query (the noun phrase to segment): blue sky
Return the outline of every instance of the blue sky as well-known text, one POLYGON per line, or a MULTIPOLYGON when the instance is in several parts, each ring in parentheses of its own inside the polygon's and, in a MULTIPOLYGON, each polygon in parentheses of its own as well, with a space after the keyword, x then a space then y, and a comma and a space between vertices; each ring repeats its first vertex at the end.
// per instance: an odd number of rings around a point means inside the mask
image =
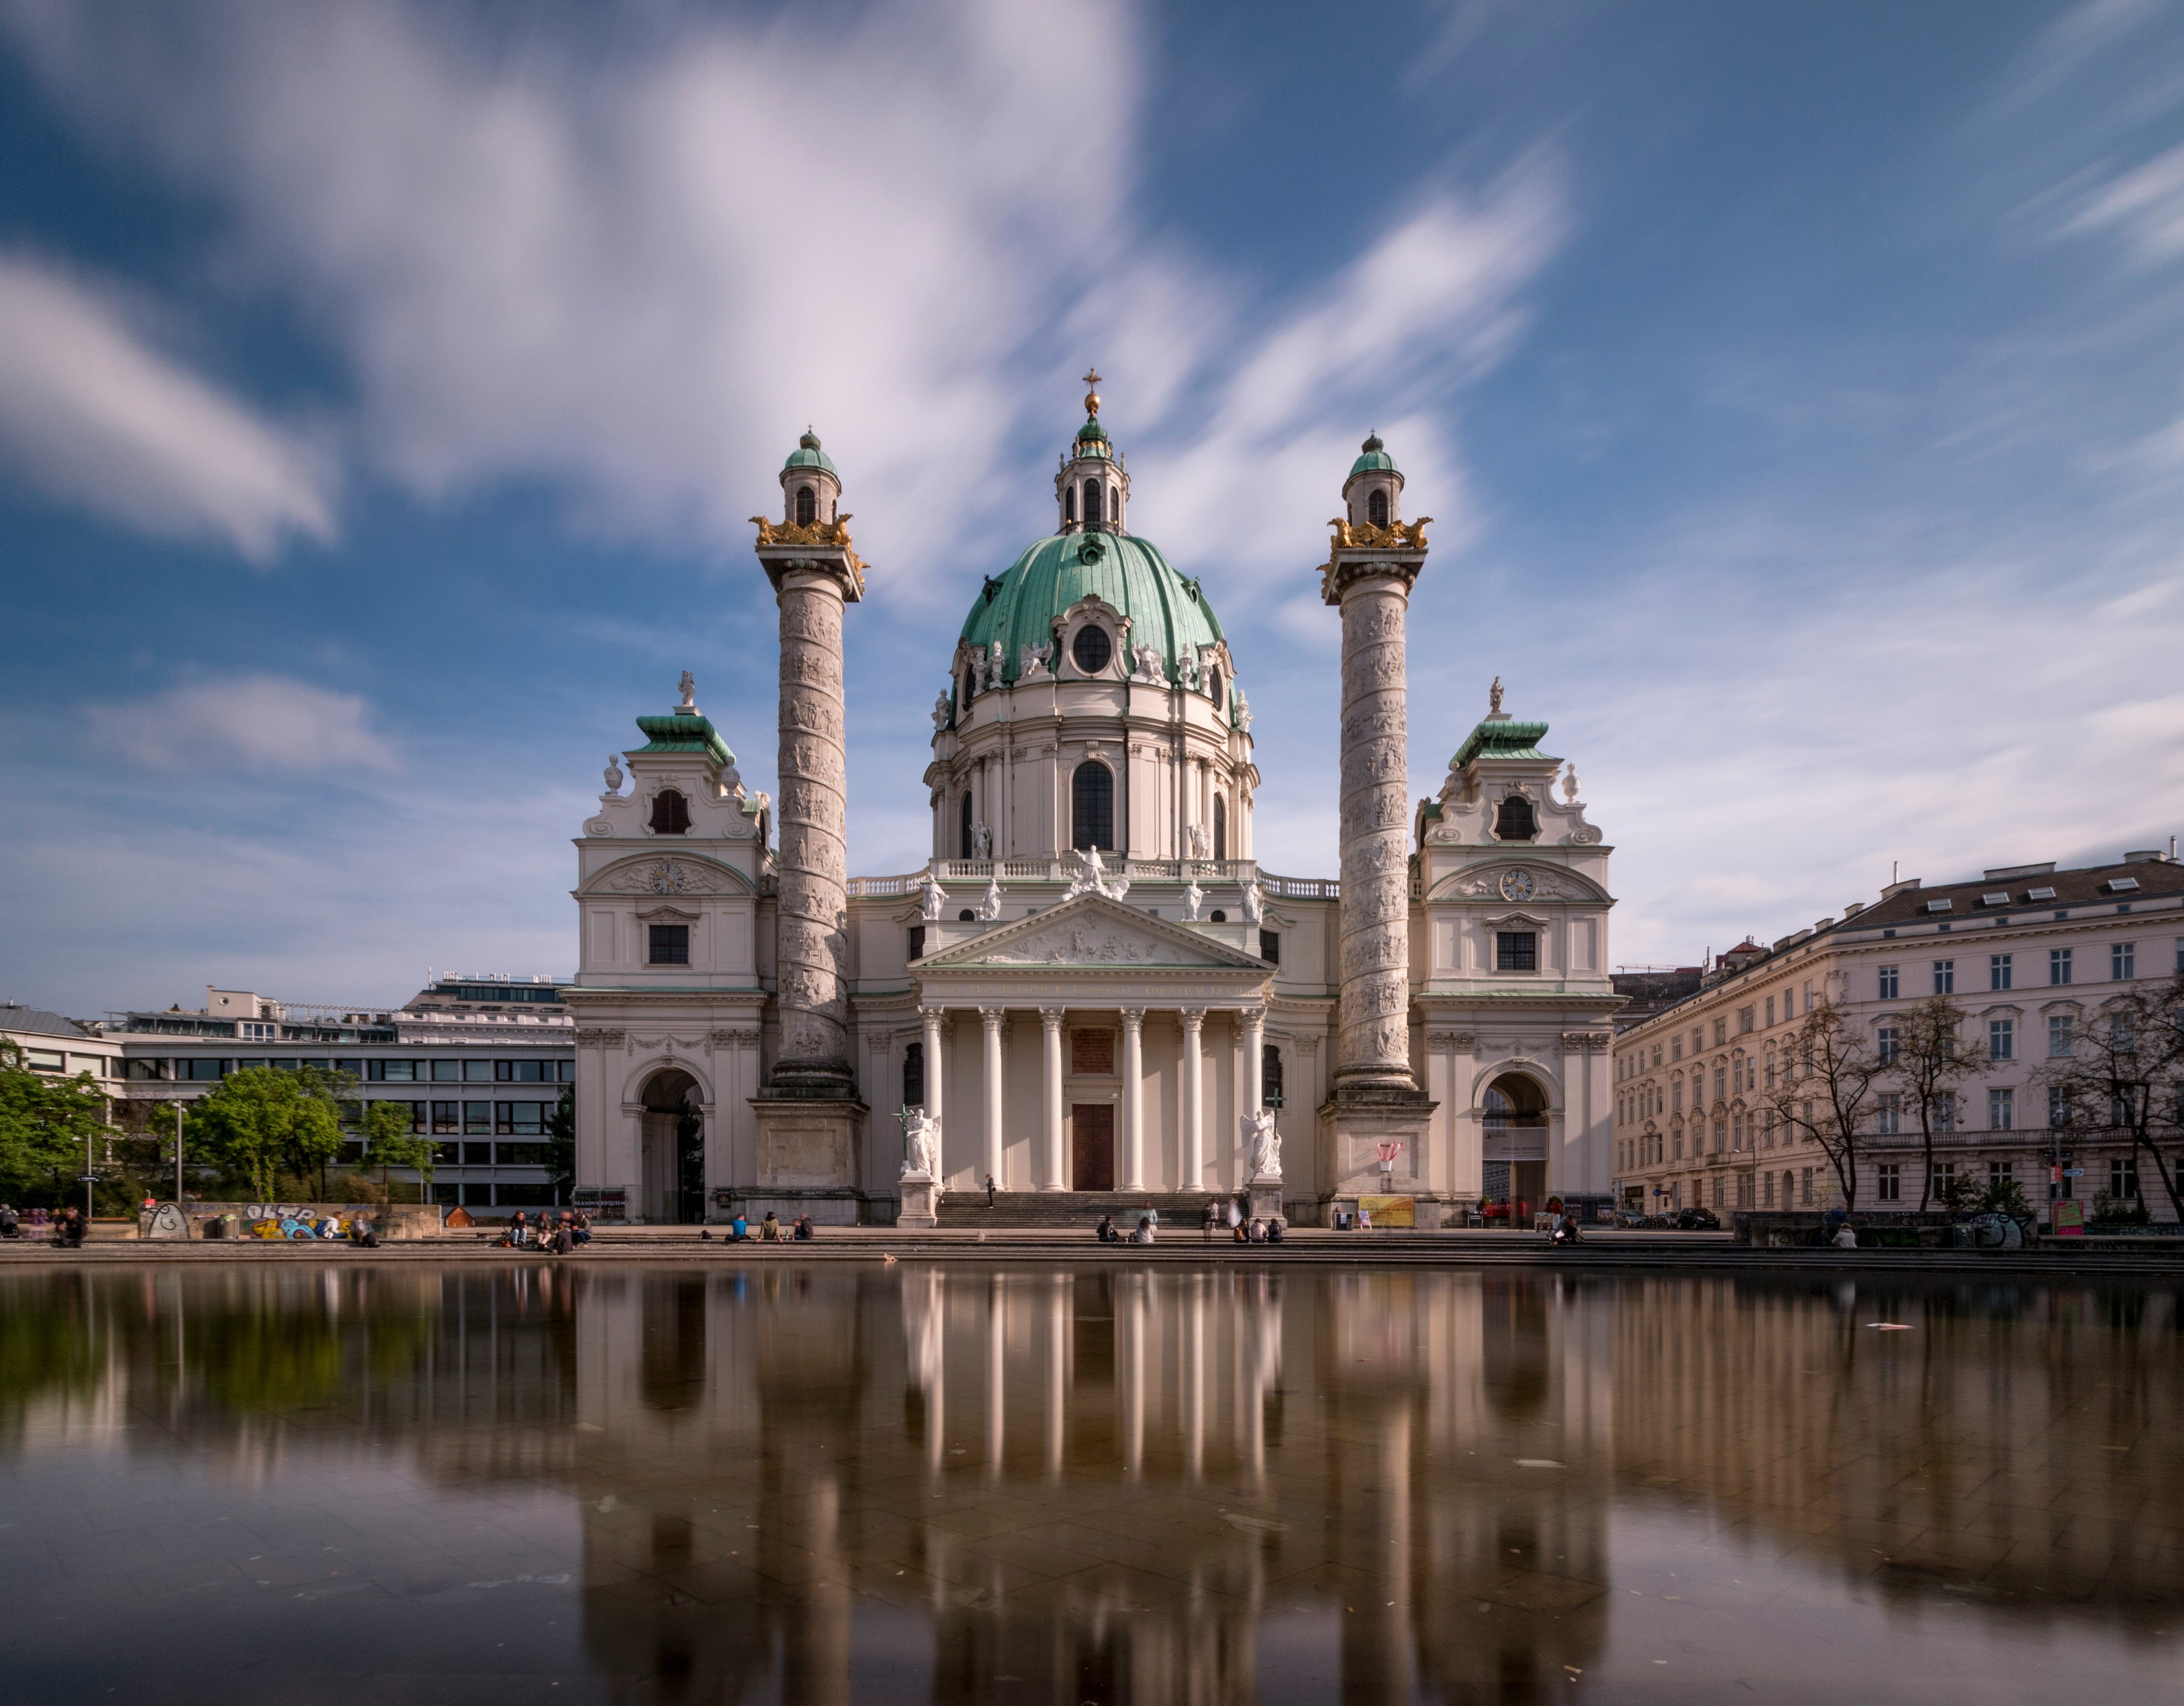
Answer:
POLYGON ((774 471, 809 421, 842 469, 873 595, 850 619, 854 868, 899 872, 922 857, 927 715, 968 599, 1050 521, 1048 477, 1092 362, 1134 474, 1133 525, 1211 589, 1257 714, 1260 856, 1280 873, 1333 872, 1336 627, 1312 576, 1357 441, 1378 427, 1438 527, 1412 626, 1413 792, 1431 794, 1496 674, 1578 770, 1614 854, 1616 960, 1663 964, 1808 923, 1890 880, 2167 845, 2184 780, 2184 10, 2161 5, 1396 4, 1380 9, 1046 4, 296 6, 0 0, 0 994, 75 1012, 183 1001, 209 981, 314 1001, 398 1000, 434 967, 568 971, 571 850, 604 762, 688 666, 754 787, 772 786, 772 615, 744 518, 778 505, 774 471))

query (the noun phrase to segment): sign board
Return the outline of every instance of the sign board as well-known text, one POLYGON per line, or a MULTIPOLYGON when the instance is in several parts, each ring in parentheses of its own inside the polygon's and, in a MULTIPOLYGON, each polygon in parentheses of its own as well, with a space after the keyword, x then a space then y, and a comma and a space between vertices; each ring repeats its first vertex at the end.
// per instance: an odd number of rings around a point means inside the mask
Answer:
POLYGON ((2082 1236, 2084 1229, 2084 1206, 2075 1201, 2064 1200, 2052 1203, 2052 1225, 2054 1235, 2059 1236, 2082 1236))
POLYGON ((628 1191, 627 1187, 578 1187, 574 1193, 574 1206, 588 1213, 597 1223, 627 1223, 628 1191))
POLYGON ((1415 1199, 1408 1196, 1360 1196, 1357 1204, 1361 1213, 1369 1216, 1374 1228, 1413 1228, 1415 1224, 1415 1199))
POLYGON ((2063 1168, 2062 1177, 2074 1179, 2085 1176, 2085 1169, 2079 1168, 2063 1168))

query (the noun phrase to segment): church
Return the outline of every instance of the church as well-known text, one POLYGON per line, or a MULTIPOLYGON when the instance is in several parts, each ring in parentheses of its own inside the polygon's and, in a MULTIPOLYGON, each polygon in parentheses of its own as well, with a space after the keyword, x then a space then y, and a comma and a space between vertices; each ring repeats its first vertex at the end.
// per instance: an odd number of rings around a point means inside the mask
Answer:
POLYGON ((749 790, 686 672, 679 705, 635 719, 644 744, 614 756, 576 846, 577 1198, 602 1219, 658 1224, 806 1214, 819 1223, 930 1226, 974 1207, 997 1224, 1161 1210, 1195 1218, 1209 1198, 1316 1225, 1363 1207, 1379 1224, 1446 1225, 1488 1208, 1612 1189, 1608 848, 1585 815, 1574 770, 1542 749, 1547 725, 1505 713, 1497 678, 1485 718, 1458 732, 1437 794, 1408 799, 1406 626, 1412 599, 1433 596, 1425 519, 1403 520, 1404 477, 1377 435, 1351 466, 1318 579, 1340 641, 1340 872, 1333 878, 1274 875, 1256 861, 1250 659, 1235 655, 1205 588, 1129 529, 1130 475, 1091 391, 1053 479, 1054 529, 975 588, 931 715, 931 857, 914 873, 856 878, 848 873, 843 635, 866 590, 834 464, 809 432, 780 471, 780 518, 756 517, 756 555, 777 594, 781 644, 777 800, 749 790))

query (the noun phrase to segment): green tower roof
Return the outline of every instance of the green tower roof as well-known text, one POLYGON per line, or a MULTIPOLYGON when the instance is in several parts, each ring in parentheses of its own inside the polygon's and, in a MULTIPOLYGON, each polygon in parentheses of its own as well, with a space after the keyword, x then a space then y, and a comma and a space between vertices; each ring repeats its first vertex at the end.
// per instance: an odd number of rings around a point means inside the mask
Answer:
POLYGON ((692 713, 673 713, 637 717, 638 727, 648 738, 648 744, 639 750, 649 754, 687 752, 708 754, 719 766, 728 767, 734 765, 734 755, 705 716, 692 713))
POLYGON ((784 464, 783 472, 787 474, 800 469, 815 469, 822 471, 838 480, 838 472, 822 450, 819 438, 808 428, 799 440, 799 448, 790 454, 784 464))
POLYGON ((1400 472, 1391 456, 1386 453, 1383 441, 1373 432, 1362 443, 1362 453, 1354 463, 1351 473, 1351 477, 1371 471, 1400 472))
POLYGON ((989 580, 961 627, 961 640, 983 650, 998 638, 1004 649, 1003 679, 1012 683, 1019 676, 1022 645, 1050 646, 1054 641, 1053 620, 1087 596, 1096 596, 1132 619, 1128 645, 1155 644, 1172 671, 1184 645, 1211 646, 1225 639, 1221 625, 1195 581, 1180 577, 1150 542, 1128 535, 1094 531, 1054 535, 1031 544, 1001 577, 989 580))
POLYGON ((1504 716, 1489 717, 1476 726, 1451 762, 1451 769, 1461 769, 1475 759, 1554 761, 1538 749, 1538 743, 1547 733, 1548 724, 1543 722, 1518 722, 1504 716))

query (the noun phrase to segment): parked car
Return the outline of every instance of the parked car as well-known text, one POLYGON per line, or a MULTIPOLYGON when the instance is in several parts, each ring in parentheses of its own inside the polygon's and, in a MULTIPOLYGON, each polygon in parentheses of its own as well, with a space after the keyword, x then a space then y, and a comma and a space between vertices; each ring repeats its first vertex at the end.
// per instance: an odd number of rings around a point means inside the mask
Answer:
POLYGON ((1719 1230, 1721 1223, 1719 1217, 1708 1208, 1696 1205, 1691 1205, 1676 1211, 1672 1224, 1676 1230, 1719 1230))

